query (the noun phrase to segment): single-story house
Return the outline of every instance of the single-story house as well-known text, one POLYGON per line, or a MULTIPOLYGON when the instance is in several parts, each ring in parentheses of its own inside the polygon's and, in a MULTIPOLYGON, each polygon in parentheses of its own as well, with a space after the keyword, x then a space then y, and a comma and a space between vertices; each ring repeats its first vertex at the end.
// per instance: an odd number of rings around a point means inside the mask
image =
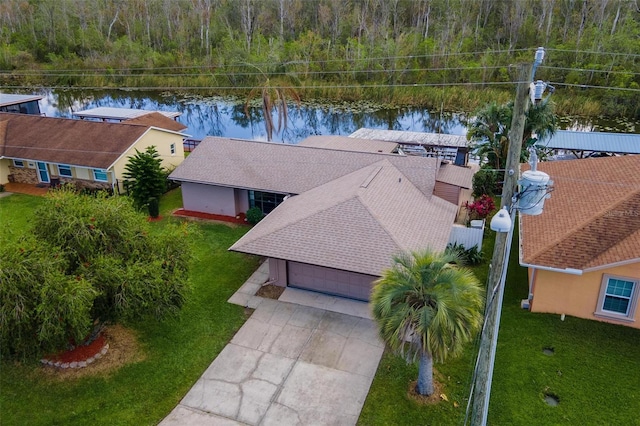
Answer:
POLYGON ((640 294, 640 156, 625 156, 548 162, 540 163, 538 169, 547 173, 554 182, 552 197, 545 202, 543 213, 537 216, 522 215, 520 222, 520 264, 528 268, 529 290, 529 307, 532 312, 540 312, 564 314, 640 328, 640 311, 638 307, 640 294))
POLYGON ((250 207, 259 207, 268 215, 229 249, 236 251, 269 257, 270 280, 277 285, 297 287, 364 300, 368 300, 372 282, 392 263, 392 256, 400 252, 428 248, 441 251, 446 248, 458 209, 457 204, 435 195, 436 177, 440 163, 436 158, 326 148, 207 137, 200 144, 171 175, 171 179, 182 182, 183 209, 220 215, 234 216, 244 212, 250 207))
POLYGON ((180 132, 186 127, 160 114, 153 113, 120 123, 100 122, 9 113, 0 113, 0 183, 12 182, 34 184, 44 184, 72 182, 83 188, 111 188, 122 190, 123 172, 130 156, 152 145, 156 147, 164 167, 172 169, 179 165, 184 159, 182 140, 186 135, 180 132))

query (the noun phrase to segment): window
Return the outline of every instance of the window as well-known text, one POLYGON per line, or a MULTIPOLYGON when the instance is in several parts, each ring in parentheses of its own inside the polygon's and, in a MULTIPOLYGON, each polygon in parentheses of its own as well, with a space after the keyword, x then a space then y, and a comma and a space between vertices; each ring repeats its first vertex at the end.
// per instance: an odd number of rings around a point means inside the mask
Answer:
POLYGON ((639 280, 629 278, 612 276, 604 274, 598 305, 597 315, 620 319, 628 319, 633 320, 637 303, 637 291, 639 280))
POLYGON ((18 160, 14 159, 13 162, 14 166, 20 168, 24 168, 24 161, 22 160, 18 160))
POLYGON ((268 214, 278 206, 282 202, 284 198, 284 194, 279 194, 256 191, 249 190, 249 205, 251 208, 256 207, 260 208, 264 214, 268 214))
POLYGON ((68 177, 72 177, 72 174, 71 167, 67 165, 60 165, 59 163, 58 168, 58 172, 60 176, 68 177))
POLYGON ((95 169, 93 171, 94 180, 99 181, 107 182, 108 181, 107 170, 95 169))
POLYGON ((176 151, 176 148, 175 143, 173 143, 170 145, 170 149, 171 155, 175 155, 176 151))

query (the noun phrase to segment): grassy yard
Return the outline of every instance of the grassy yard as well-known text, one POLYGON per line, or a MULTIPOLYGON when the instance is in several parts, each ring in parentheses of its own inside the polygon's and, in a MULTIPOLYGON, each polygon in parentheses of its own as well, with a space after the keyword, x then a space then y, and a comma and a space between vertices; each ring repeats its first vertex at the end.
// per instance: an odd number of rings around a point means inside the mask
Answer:
MULTIPOLYGON (((526 270, 518 265, 517 238, 512 248, 505 295, 492 389, 488 423, 492 425, 640 425, 640 331, 626 327, 568 317, 562 322, 559 315, 533 314, 520 308, 520 301, 528 295, 526 270), (549 407, 544 401, 545 392, 559 396, 559 406, 549 407), (553 347, 554 354, 549 356, 542 353, 545 347, 553 347)), ((393 424, 463 425, 477 343, 468 347, 462 358, 435 365, 448 400, 433 406, 421 406, 408 398, 406 392, 410 381, 417 379, 417 366, 405 364, 403 360, 388 353, 384 355, 359 420, 361 425, 393 424)), ((476 269, 481 281, 486 281, 487 265, 476 269)), ((491 256, 493 241, 485 240, 485 256, 491 256)))
MULTIPOLYGON (((157 424, 175 406, 246 319, 243 308, 225 302, 257 267, 257 259, 236 253, 229 253, 226 249, 246 232, 247 228, 205 223, 199 222, 196 237, 197 256, 192 269, 193 291, 179 317, 160 322, 154 319, 144 319, 127 325, 135 331, 146 357, 143 361, 128 365, 109 375, 65 381, 51 379, 42 374, 42 369, 37 362, 18 364, 3 360, 0 364, 0 424, 5 425, 114 425, 126 425, 157 424)), ((0 198, 0 216, 4 225, 20 231, 26 229, 33 208, 39 204, 41 198, 19 195, 0 198)), ((178 206, 180 199, 179 193, 172 192, 161 202, 162 214, 178 206)), ((160 221, 151 226, 162 227, 164 222, 160 221)))

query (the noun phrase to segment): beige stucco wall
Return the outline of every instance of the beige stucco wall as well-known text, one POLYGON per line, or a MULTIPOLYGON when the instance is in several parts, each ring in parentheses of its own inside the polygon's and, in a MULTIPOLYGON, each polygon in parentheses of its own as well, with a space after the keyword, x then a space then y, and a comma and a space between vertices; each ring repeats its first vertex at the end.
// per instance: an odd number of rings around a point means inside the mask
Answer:
MULTIPOLYGON (((640 306, 635 310, 634 321, 617 320, 594 315, 598 307, 598 300, 604 275, 606 274, 636 279, 640 278, 640 262, 636 263, 587 273, 580 275, 574 275, 537 269, 534 271, 529 268, 529 280, 533 280, 532 285, 533 298, 531 302, 531 312, 537 312, 563 314, 584 318, 620 324, 640 329, 640 306)), ((640 298, 640 291, 635 291, 635 299, 640 298)))
POLYGON ((134 146, 129 149, 114 165, 113 170, 117 180, 123 181, 123 174, 130 157, 136 154, 136 149, 141 152, 145 151, 150 146, 154 145, 162 160, 162 166, 168 169, 172 169, 176 167, 184 161, 183 137, 177 134, 165 132, 153 129, 151 129, 141 137, 134 146), (170 148, 171 144, 175 144, 175 154, 171 155, 170 148))
POLYGON ((12 160, 8 159, 0 159, 0 184, 4 184, 8 183, 9 167, 12 163, 12 160))

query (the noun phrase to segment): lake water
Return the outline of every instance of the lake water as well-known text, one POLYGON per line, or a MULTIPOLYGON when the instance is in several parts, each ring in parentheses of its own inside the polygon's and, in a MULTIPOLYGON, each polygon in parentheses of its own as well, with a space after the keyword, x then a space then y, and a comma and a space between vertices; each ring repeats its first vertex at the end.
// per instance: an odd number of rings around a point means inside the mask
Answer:
MULTIPOLYGON (((166 111, 176 111, 182 114, 177 120, 189 128, 184 131, 196 140, 208 135, 255 140, 268 140, 260 104, 248 107, 248 116, 245 111, 244 99, 202 96, 194 93, 180 93, 126 91, 92 92, 62 91, 40 93, 46 97, 40 103, 42 112, 48 116, 61 117, 73 117, 73 113, 96 107, 114 107, 166 111)), ((459 113, 431 111, 421 108, 392 108, 365 102, 355 103, 327 104, 320 102, 305 102, 289 105, 288 125, 273 133, 273 142, 296 143, 311 135, 348 135, 361 128, 370 128, 465 135, 466 131, 467 116, 459 113)), ((634 132, 636 128, 640 129, 640 124, 623 120, 599 120, 589 121, 563 118, 561 128, 588 131, 634 132)), ((278 118, 274 112, 273 121, 277 126, 278 118)))

